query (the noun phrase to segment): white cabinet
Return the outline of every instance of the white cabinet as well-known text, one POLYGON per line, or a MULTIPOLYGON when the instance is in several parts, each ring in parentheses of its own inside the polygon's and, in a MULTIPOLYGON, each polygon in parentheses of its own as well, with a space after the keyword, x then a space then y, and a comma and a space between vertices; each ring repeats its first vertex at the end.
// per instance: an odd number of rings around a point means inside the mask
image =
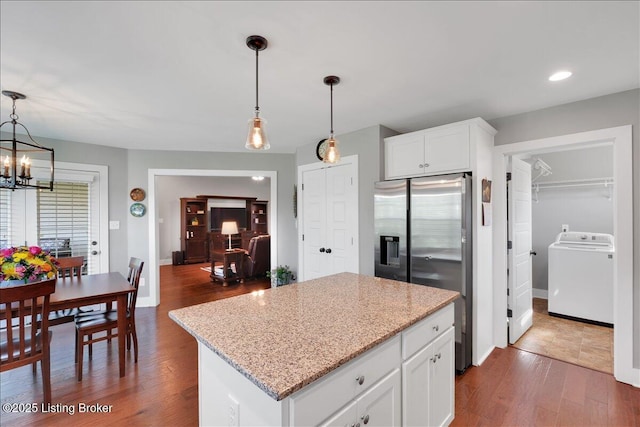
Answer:
POLYGON ((302 222, 301 253, 302 259, 300 264, 299 280, 307 280, 342 272, 358 272, 357 228, 358 202, 357 186, 355 180, 357 169, 353 163, 344 162, 336 166, 304 169, 300 172, 302 211, 300 217, 302 222))
POLYGON ((403 426, 441 426, 450 424, 454 416, 454 328, 450 326, 441 335, 404 362, 402 366, 403 386, 403 426))
POLYGON ((344 408, 321 424, 322 426, 369 427, 385 427, 400 426, 401 422, 401 376, 399 368, 395 370, 356 399, 344 408))
POLYGON ((386 166, 385 175, 387 179, 429 175, 469 170, 470 164, 470 125, 465 123, 460 125, 452 125, 385 138, 385 162, 386 166))

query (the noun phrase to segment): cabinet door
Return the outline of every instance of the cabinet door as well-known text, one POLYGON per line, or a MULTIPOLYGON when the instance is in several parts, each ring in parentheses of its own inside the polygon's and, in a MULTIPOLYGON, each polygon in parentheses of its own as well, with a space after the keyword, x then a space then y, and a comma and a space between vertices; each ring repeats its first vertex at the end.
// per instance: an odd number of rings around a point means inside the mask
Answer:
POLYGON ((436 339, 430 346, 432 348, 433 360, 431 364, 429 383, 429 420, 428 425, 433 426, 437 426, 448 425, 454 419, 454 400, 455 368, 454 341, 454 329, 452 326, 448 331, 436 339))
POLYGON ((379 426, 383 427, 400 426, 401 422, 401 376, 399 368, 395 370, 366 392, 357 400, 358 404, 358 418, 355 423, 359 422, 361 427, 372 427, 379 426))
POLYGON ((435 173, 464 170, 469 168, 470 145, 469 140, 469 128, 467 124, 463 126, 454 127, 426 133, 425 138, 425 146, 423 174, 428 175, 435 173))
POLYGON ((385 173, 386 179, 390 179, 410 176, 423 175, 424 171, 425 148, 424 143, 424 134, 420 133, 419 135, 412 135, 390 138, 385 141, 385 160, 386 168, 385 173))
POLYGON ((402 366, 403 378, 403 387, 402 391, 403 399, 403 426, 436 426, 447 425, 453 420, 454 410, 454 377, 455 373, 454 358, 454 328, 450 326, 448 330, 405 362, 402 366))
POLYGON ((320 425, 324 427, 325 426, 355 427, 357 418, 357 402, 353 401, 352 403, 348 405, 344 408, 333 415, 322 423, 320 425))

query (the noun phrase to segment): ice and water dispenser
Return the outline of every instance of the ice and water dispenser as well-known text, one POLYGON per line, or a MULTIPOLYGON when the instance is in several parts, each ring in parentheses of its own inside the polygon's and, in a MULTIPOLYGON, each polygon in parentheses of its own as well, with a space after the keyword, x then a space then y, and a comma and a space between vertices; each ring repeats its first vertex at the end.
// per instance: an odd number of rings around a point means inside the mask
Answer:
POLYGON ((381 235, 380 238, 380 258, 379 263, 383 265, 392 266, 400 266, 400 241, 398 236, 381 235))

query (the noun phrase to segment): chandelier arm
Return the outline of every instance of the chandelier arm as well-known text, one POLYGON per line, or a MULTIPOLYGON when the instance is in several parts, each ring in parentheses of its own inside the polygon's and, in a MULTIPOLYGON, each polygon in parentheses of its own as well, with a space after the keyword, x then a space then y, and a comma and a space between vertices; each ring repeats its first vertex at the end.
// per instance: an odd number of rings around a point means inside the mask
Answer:
MULTIPOLYGON (((18 122, 16 122, 16 124, 22 127, 25 131, 31 141, 39 148, 41 148, 49 150, 51 150, 46 147, 45 147, 32 138, 32 137, 28 129, 22 124, 18 122)), ((24 143, 30 145, 32 144, 26 143, 24 143)))

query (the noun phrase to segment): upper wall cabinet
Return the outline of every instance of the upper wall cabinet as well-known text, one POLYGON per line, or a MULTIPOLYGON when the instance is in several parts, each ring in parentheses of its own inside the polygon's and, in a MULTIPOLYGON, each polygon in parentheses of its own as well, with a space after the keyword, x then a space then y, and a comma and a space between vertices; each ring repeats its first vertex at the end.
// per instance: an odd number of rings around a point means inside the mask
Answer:
POLYGON ((472 169, 472 158, 474 136, 478 134, 475 131, 478 126, 489 125, 481 119, 474 119, 466 121, 391 137, 385 138, 385 179, 391 179, 440 174, 455 172, 468 171, 472 169))

